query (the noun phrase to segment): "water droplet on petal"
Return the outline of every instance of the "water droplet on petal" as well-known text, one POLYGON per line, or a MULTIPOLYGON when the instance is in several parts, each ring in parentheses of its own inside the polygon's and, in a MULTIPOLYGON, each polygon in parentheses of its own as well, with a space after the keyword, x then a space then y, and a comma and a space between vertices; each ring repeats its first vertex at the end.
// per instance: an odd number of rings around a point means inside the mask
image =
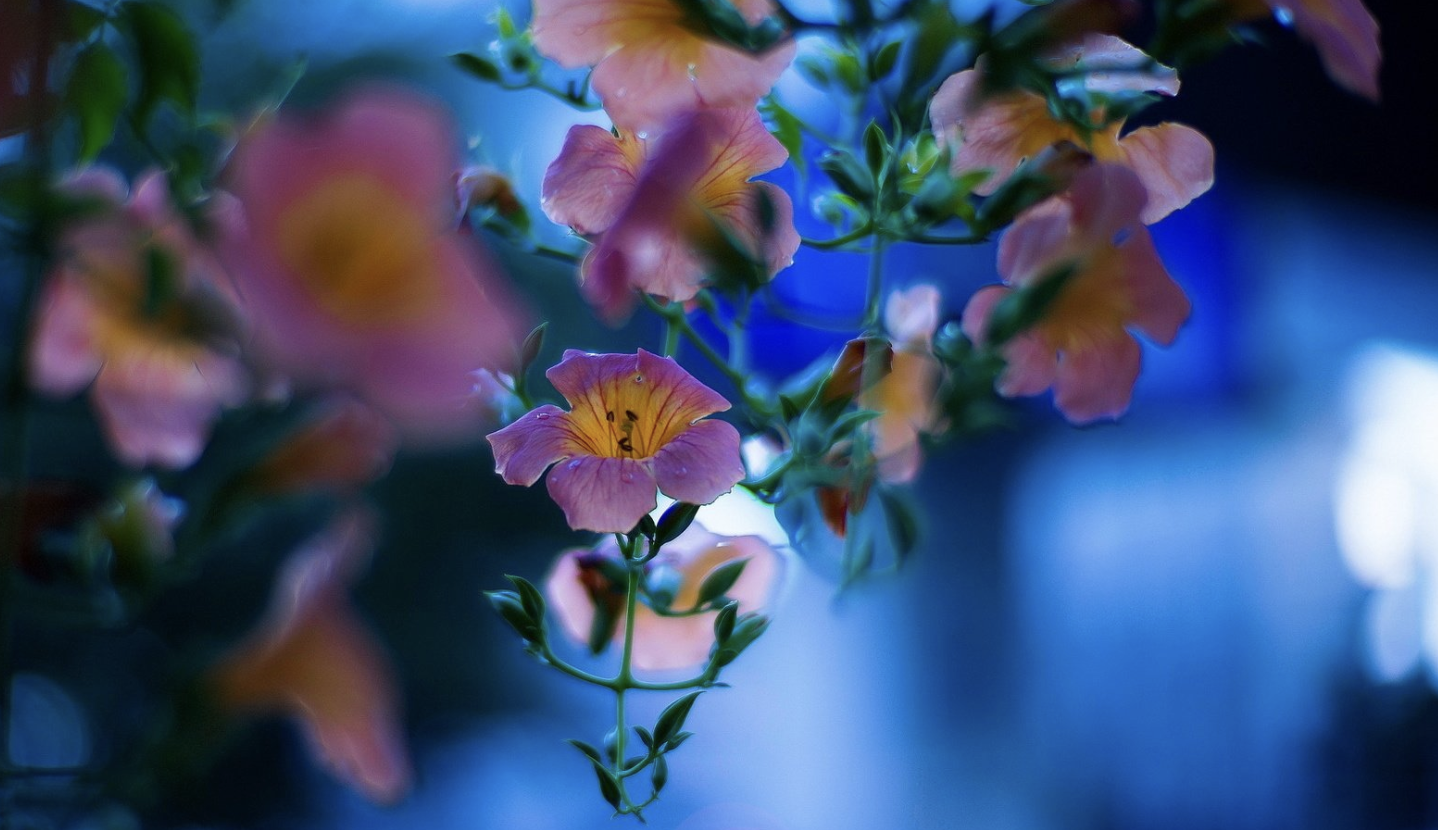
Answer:
POLYGON ((634 477, 632 473, 628 472, 624 472, 621 477, 624 482, 629 483, 633 481, 634 477))
POLYGON ((644 376, 641 374, 636 374, 634 377, 634 381, 637 385, 644 382, 644 376))
POLYGON ((539 413, 535 416, 537 420, 546 420, 550 418, 550 413, 539 413))
POLYGON ((676 469, 675 474, 680 477, 687 475, 687 467, 681 466, 676 469))
POLYGON ((570 461, 568 465, 568 469, 575 469, 579 467, 581 463, 581 459, 575 459, 570 461))

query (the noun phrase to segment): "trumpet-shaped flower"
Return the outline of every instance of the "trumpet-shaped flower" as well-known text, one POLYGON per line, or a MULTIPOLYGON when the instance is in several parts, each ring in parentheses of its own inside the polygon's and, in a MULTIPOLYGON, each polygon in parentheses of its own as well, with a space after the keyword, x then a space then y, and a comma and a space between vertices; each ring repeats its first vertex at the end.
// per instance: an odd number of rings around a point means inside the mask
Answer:
MULTIPOLYGON (((1126 165, 1136 172, 1149 195, 1141 217, 1145 224, 1153 224, 1208 190, 1213 182, 1213 147, 1203 135, 1190 127, 1173 123, 1141 128, 1120 137, 1122 122, 1116 122, 1085 136, 1069 123, 1053 117, 1044 98, 1027 90, 1011 90, 987 98, 983 93, 982 65, 953 75, 942 84, 930 105, 933 128, 957 148, 952 163, 955 172, 989 167, 994 173, 975 191, 986 196, 1003 183, 1020 163, 1062 140, 1086 147, 1098 160, 1126 165)), ((1179 90, 1177 74, 1165 67, 1145 68, 1148 57, 1127 43, 1109 35, 1089 35, 1076 45, 1065 48, 1048 59, 1055 70, 1081 66, 1097 70, 1083 76, 1086 93, 1156 93, 1171 96, 1179 90)))
POLYGON ((373 520, 361 510, 346 514, 292 557, 278 579, 271 608, 258 629, 221 660, 211 676, 219 701, 233 711, 282 712, 298 721, 316 756, 336 775, 378 802, 393 802, 408 789, 410 774, 397 715, 398 697, 388 661, 354 613, 346 590, 366 564, 374 537, 373 520))
POLYGON ((1162 265, 1148 233, 1139 220, 1145 197, 1143 186, 1133 171, 1118 165, 1098 164, 1079 174, 1067 195, 1042 204, 1016 221, 1000 243, 998 269, 1006 285, 982 288, 972 297, 963 315, 963 330, 978 344, 986 340, 989 319, 996 305, 1015 288, 1031 288, 1070 266, 1074 269, 1038 323, 1008 340, 999 348, 1008 363, 998 382, 1001 395, 1036 395, 1052 385, 1057 407, 1075 424, 1116 417, 1126 411, 1141 363, 1140 346, 1128 330, 1138 330, 1162 345, 1170 345, 1190 311, 1190 302, 1162 265))
MULTIPOLYGON (((249 385, 238 358, 237 325, 225 276, 213 256, 194 239, 170 206, 166 181, 158 172, 144 176, 127 202, 125 183, 111 171, 90 168, 62 185, 72 196, 92 201, 97 212, 63 231, 52 269, 40 297, 34 334, 28 355, 30 381, 41 393, 69 396, 92 384, 91 395, 105 434, 120 459, 131 465, 189 466, 203 450, 211 424, 222 407, 240 403, 249 385)), ((234 216, 227 196, 215 198, 214 220, 223 223, 234 216)))
POLYGON ((859 405, 881 413, 869 426, 881 480, 895 483, 910 481, 917 475, 922 459, 919 443, 920 435, 934 430, 939 422, 939 413, 935 403, 941 368, 932 351, 932 338, 938 324, 940 296, 935 286, 924 284, 890 294, 885 307, 885 324, 894 346, 889 372, 859 396, 859 405))
POLYGON ((689 300, 700 290, 710 266, 706 252, 720 244, 726 232, 771 276, 790 264, 799 244, 789 196, 775 185, 749 179, 783 165, 789 154, 767 130, 754 109, 703 110, 684 115, 657 139, 644 140, 626 132, 617 137, 602 128, 587 125, 571 128, 559 158, 548 168, 543 185, 543 209, 552 220, 598 240, 580 268, 584 294, 611 321, 622 319, 632 309, 635 289, 675 301, 689 300))
MULTIPOLYGON (((681 5, 670 0, 537 0, 534 5, 533 36, 537 50, 568 68, 594 66, 590 81, 615 125, 626 131, 646 131, 660 128, 678 113, 704 108, 751 108, 765 95, 793 59, 795 48, 792 42, 777 45, 761 55, 752 55, 702 36, 689 25, 681 5)), ((772 0, 735 0, 736 9, 752 26, 774 12, 772 0)))
POLYGON ((1381 61, 1378 22, 1360 0, 1229 0, 1242 17, 1253 18, 1268 14, 1279 15, 1315 46, 1328 73, 1338 84, 1375 102, 1379 100, 1380 94, 1378 77, 1381 61))
POLYGON ((657 356, 640 349, 637 354, 591 354, 570 350, 545 374, 572 407, 567 412, 554 405, 539 406, 505 428, 489 435, 499 473, 507 483, 531 486, 554 464, 547 478, 548 490, 574 529, 626 533, 657 505, 656 488, 676 500, 705 505, 731 489, 744 476, 737 429, 721 420, 699 420, 729 408, 729 402, 687 373, 671 358, 657 356))
POLYGON ((472 370, 507 366, 524 323, 498 271, 454 225, 454 157, 451 127, 439 107, 400 92, 371 90, 356 95, 319 120, 281 119, 260 126, 237 148, 229 174, 247 215, 248 232, 231 240, 230 249, 241 293, 255 316, 258 345, 274 369, 306 385, 348 390, 392 419, 411 435, 461 432, 471 427, 475 412, 468 405, 472 370))
MULTIPOLYGON (((646 566, 646 580, 652 585, 665 585, 673 591, 670 607, 678 612, 693 608, 704 580, 719 567, 744 559, 744 571, 725 595, 739 603, 739 613, 762 612, 782 572, 782 558, 758 536, 725 537, 711 533, 696 523, 666 546, 646 566)), ((614 639, 622 643, 624 633, 623 584, 612 585, 601 567, 607 562, 624 568, 615 538, 609 536, 596 547, 566 550, 556 561, 544 583, 548 599, 565 632, 578 643, 589 643, 598 603, 616 603, 617 609, 614 639)), ((632 661, 637 668, 655 671, 680 669, 704 662, 714 644, 714 612, 685 616, 662 616, 641 603, 636 608, 632 661)))

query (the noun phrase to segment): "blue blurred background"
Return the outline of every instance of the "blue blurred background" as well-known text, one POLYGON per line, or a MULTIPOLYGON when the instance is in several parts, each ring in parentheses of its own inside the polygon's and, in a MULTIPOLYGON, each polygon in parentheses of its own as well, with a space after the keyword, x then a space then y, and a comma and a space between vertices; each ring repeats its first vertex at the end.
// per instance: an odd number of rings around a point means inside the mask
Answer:
MULTIPOLYGON (((1328 85, 1311 50, 1274 26, 1267 46, 1234 51, 1186 76, 1184 93, 1152 114, 1194 125, 1214 139, 1220 166, 1215 190, 1153 229, 1166 263, 1193 300, 1195 314, 1171 350, 1148 349, 1132 410, 1119 424, 1071 429, 1043 399, 1019 405, 1018 427, 934 455, 915 486, 928 517, 923 548, 908 570, 841 596, 794 560, 771 630, 726 676, 734 687, 704 695, 688 724, 698 735, 673 760, 672 783, 648 815, 654 827, 688 830, 1136 830, 1438 827, 1438 387, 1438 147, 1426 39, 1437 21, 1430 4, 1369 0, 1385 31, 1384 106, 1377 109, 1328 85)), ((405 456, 377 493, 389 513, 385 546, 359 592, 362 607, 400 665, 418 785, 398 808, 376 809, 316 771, 290 725, 272 721, 244 739, 192 789, 168 798, 152 823, 179 828, 612 828, 586 763, 563 739, 599 740, 611 721, 611 700, 533 664, 480 598, 509 571, 539 580, 553 555, 574 541, 542 491, 504 487, 481 446, 449 453, 405 456), (534 517, 499 528, 496 516, 534 517)), ((328 3, 243 0, 214 24, 204 50, 213 106, 235 106, 304 54, 309 67, 294 100, 314 103, 358 77, 404 78, 446 99, 482 159, 510 172, 529 199, 578 114, 535 93, 500 93, 462 77, 442 56, 486 47, 493 6, 473 0, 352 0, 328 3)), ((38 764, 75 762, 115 737, 38 671, 18 679, 16 753, 38 764)), ((893 250, 887 268, 892 286, 937 282, 955 318, 972 289, 994 280, 992 247, 893 250)), ((817 310, 846 311, 862 301, 861 258, 804 252, 775 285, 789 301, 817 310)), ((838 344, 761 320, 754 362, 774 377, 800 369, 838 344)), ((541 309, 572 277, 498 246, 541 309)), ((654 337, 640 322, 617 334, 573 319, 563 344, 598 349, 654 337)), ((788 75, 779 92, 801 116, 824 119, 824 99, 788 75)), ((142 661, 163 647, 141 632, 116 633, 114 646, 142 661)), ((160 611, 182 619, 215 597, 189 592, 160 611)), ((267 586, 238 578, 224 590, 261 608, 267 586)), ((640 704, 651 719, 665 700, 640 704)))

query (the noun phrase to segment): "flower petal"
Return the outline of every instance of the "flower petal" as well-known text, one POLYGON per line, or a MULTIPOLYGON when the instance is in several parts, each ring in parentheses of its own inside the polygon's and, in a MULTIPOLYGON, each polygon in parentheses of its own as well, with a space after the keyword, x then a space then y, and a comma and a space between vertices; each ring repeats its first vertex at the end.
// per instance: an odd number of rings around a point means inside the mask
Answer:
POLYGON ((1179 124, 1165 123, 1157 126, 1139 129, 1122 138, 1119 143, 1126 165, 1135 171, 1147 192, 1147 200, 1139 219, 1145 224, 1153 224, 1192 201, 1211 187, 1214 180, 1214 151, 1208 139, 1195 129, 1179 124))
POLYGON ((635 354, 591 354, 572 349, 566 351, 561 362, 548 370, 545 376, 573 407, 588 405, 605 411, 604 397, 616 385, 641 386, 652 402, 653 417, 675 425, 692 423, 702 417, 729 409, 731 405, 725 398, 696 379, 671 358, 659 356, 642 349, 635 354))
POLYGON ((989 97, 982 97, 982 79, 977 68, 952 75, 941 85, 930 105, 931 123, 939 137, 957 148, 951 163, 954 174, 985 168, 992 170, 992 175, 973 190, 980 195, 990 195, 1008 178, 1020 163, 1058 141, 1067 140, 1082 143, 1074 131, 1051 117, 1042 98, 1026 91, 1012 91, 989 97))
POLYGON ((647 514, 657 507, 657 489, 652 471, 642 462, 627 458, 580 456, 556 465, 546 478, 550 495, 565 513, 567 522, 573 529, 607 533, 628 533, 647 514))
POLYGON ((1110 68, 1116 71, 1090 71, 1084 76, 1084 86, 1088 91, 1098 93, 1155 93, 1171 97, 1179 92, 1180 82, 1176 71, 1154 61, 1138 48, 1113 35, 1090 33, 1078 41, 1063 47, 1045 58, 1044 62, 1055 68, 1062 69, 1083 65, 1087 69, 1110 68))
POLYGON ((29 380, 36 389, 46 394, 60 396, 73 394, 88 385, 101 369, 102 361, 95 340, 98 312, 88 294, 70 278, 62 273, 52 275, 39 304, 34 337, 29 349, 29 380))
POLYGON ((1149 232, 1137 228, 1119 247, 1120 264, 1132 308, 1128 323, 1161 345, 1170 345, 1176 337, 1178 330, 1190 315, 1191 305, 1183 290, 1173 279, 1160 259, 1149 232))
POLYGON ((1276 10, 1285 9, 1292 14, 1293 24, 1299 33, 1313 42, 1330 76, 1342 86, 1375 102, 1380 99, 1379 78, 1381 52, 1378 23, 1360 0, 1267 0, 1276 10))
POLYGON ((184 468, 202 453, 211 426, 222 405, 237 405, 247 390, 243 372, 235 361, 195 350, 166 348, 163 344, 137 344, 126 350, 112 354, 96 381, 94 391, 95 404, 108 437, 121 460, 138 467, 152 463, 171 468, 184 468))
POLYGON ((1071 422, 1082 424, 1105 418, 1116 419, 1128 408, 1134 384, 1140 371, 1141 351, 1138 342, 1124 332, 1114 336, 1091 341, 1083 348, 1063 352, 1060 357, 1055 385, 1055 404, 1071 422))
POLYGON ((667 444, 655 454, 653 461, 654 476, 661 491, 676 500, 696 504, 708 504, 733 488, 745 475, 740 453, 740 435, 733 426, 721 420, 705 420, 694 424, 667 444))
POLYGON ((893 291, 886 302, 884 312, 885 327, 894 342, 902 348, 912 347, 921 350, 927 350, 938 325, 941 302, 941 296, 937 288, 930 284, 919 284, 904 290, 893 291))
POLYGON ((568 413, 553 405, 543 405, 525 414, 513 423, 487 436, 496 461, 496 471, 506 483, 529 486, 536 482, 549 466, 574 454, 577 450, 570 426, 568 413))
POLYGON ((595 234, 606 231, 633 197, 643 157, 643 143, 630 135, 617 138, 609 131, 593 125, 578 125, 570 129, 558 158, 547 168, 542 187, 541 206, 546 215, 557 224, 568 225, 581 234, 595 234))

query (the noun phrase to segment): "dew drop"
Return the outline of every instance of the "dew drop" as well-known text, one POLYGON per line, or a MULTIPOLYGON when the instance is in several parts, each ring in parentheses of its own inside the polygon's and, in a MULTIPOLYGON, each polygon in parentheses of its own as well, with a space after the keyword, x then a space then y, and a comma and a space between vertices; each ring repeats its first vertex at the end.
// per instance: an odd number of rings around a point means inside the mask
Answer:
POLYGON ((1274 16, 1279 23, 1286 27, 1292 28, 1294 24, 1294 16, 1292 11, 1288 8, 1279 6, 1274 11, 1274 16))
POLYGON ((675 474, 680 477, 687 475, 687 467, 681 466, 675 470, 675 474))
POLYGON ((644 376, 641 374, 636 374, 633 379, 636 384, 640 384, 644 382, 644 376))
POLYGON ((570 461, 568 465, 568 469, 577 469, 581 463, 581 459, 575 459, 570 461))
POLYGON ((550 418, 550 413, 539 413, 535 416, 537 420, 546 420, 550 418))

